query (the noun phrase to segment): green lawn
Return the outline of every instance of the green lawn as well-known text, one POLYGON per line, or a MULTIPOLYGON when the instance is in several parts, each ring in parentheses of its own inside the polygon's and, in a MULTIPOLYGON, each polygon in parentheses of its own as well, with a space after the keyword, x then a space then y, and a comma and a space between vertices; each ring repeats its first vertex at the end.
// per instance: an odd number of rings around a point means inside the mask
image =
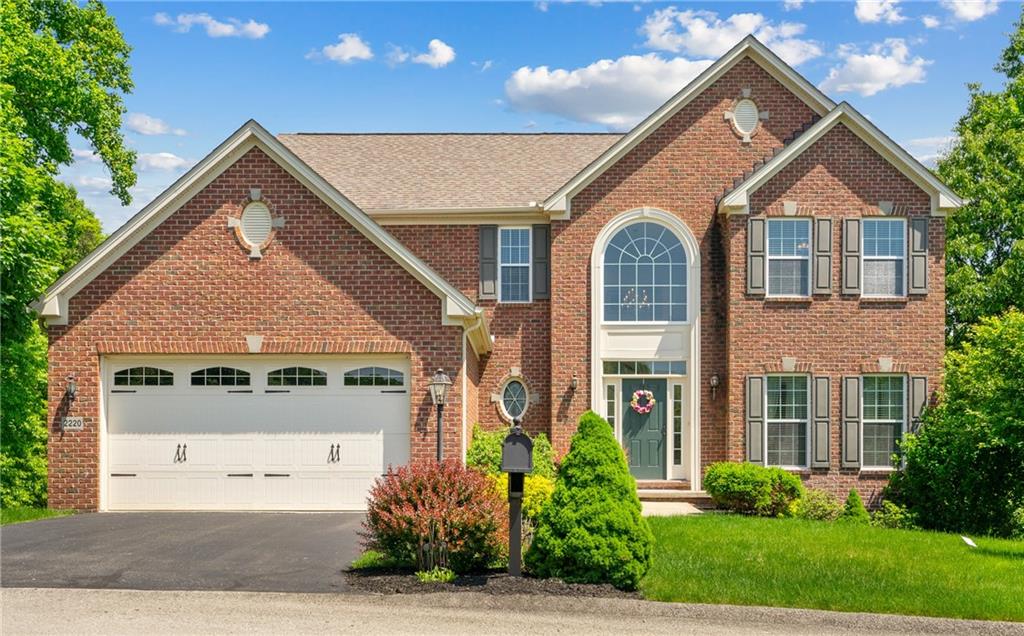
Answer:
POLYGON ((1024 621, 1024 542, 973 537, 979 547, 972 550, 956 535, 917 531, 895 530, 793 519, 767 519, 718 514, 707 514, 682 517, 649 517, 656 541, 653 567, 640 586, 649 599, 665 601, 774 606, 983 619, 1024 621))
POLYGON ((21 507, 5 507, 0 510, 0 525, 5 525, 30 521, 72 514, 72 511, 54 510, 43 508, 21 507))

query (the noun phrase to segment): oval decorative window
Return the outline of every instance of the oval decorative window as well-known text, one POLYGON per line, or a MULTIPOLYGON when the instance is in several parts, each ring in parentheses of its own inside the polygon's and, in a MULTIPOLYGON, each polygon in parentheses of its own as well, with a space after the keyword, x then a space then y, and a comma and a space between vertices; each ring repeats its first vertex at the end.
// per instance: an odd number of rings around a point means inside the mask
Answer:
POLYGON ((758 125, 759 117, 759 110, 755 103, 751 100, 746 98, 740 100, 736 105, 733 114, 733 122, 738 132, 745 136, 752 134, 758 125))
POLYGON ((273 223, 269 208, 264 203, 256 201, 246 206, 241 216, 240 225, 240 231, 243 239, 252 246, 259 247, 269 238, 273 223))
POLYGON ((505 417, 511 420, 522 417, 528 407, 529 401, 527 390, 523 382, 517 379, 512 379, 507 382, 502 390, 501 399, 501 408, 505 417))

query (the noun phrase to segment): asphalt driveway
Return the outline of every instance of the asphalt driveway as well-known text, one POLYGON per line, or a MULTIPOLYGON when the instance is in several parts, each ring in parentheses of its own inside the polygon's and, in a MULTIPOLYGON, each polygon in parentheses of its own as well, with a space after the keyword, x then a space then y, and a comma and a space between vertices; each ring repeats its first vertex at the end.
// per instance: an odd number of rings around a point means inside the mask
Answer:
POLYGON ((285 592, 335 592, 348 590, 341 571, 361 552, 357 533, 364 515, 356 513, 291 513, 165 512, 157 513, 91 513, 4 526, 0 532, 0 583, 4 587, 114 588, 149 590, 201 590, 285 592))

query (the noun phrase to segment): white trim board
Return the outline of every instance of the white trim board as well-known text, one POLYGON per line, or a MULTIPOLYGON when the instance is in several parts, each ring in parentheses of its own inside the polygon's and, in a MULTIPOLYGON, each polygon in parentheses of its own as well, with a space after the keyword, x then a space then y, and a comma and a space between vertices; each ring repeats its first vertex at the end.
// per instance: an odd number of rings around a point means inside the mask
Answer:
POLYGON ((819 115, 823 116, 835 107, 835 103, 753 36, 749 35, 699 75, 685 87, 639 124, 548 198, 542 206, 554 219, 568 219, 570 214, 570 199, 597 178, 743 59, 749 57, 804 102, 819 115))
POLYGON ((252 148, 260 149, 442 300, 442 324, 459 325, 472 330, 471 344, 478 354, 489 352, 492 342, 483 312, 467 297, 406 248, 362 210, 338 191, 254 120, 250 120, 114 233, 91 253, 54 283, 32 307, 50 324, 67 324, 69 299, 77 293, 252 148))
POLYGON ((942 216, 964 204, 963 200, 924 166, 882 132, 848 103, 843 102, 807 130, 788 146, 726 195, 719 203, 718 212, 728 214, 749 214, 749 197, 769 181, 804 151, 809 148, 837 125, 842 124, 919 187, 931 195, 931 211, 933 215, 942 216))

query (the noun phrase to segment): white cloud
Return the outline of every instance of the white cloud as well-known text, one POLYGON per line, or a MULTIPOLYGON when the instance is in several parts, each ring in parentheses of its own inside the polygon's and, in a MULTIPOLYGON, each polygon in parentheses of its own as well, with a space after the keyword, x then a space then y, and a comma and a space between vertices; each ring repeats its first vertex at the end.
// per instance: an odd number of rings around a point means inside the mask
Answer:
POLYGON ((87 176, 83 175, 77 177, 73 183, 78 186, 91 191, 108 191, 112 186, 112 181, 109 177, 95 176, 87 176))
POLYGON ((158 153, 142 153, 138 155, 137 164, 140 170, 173 171, 181 169, 190 166, 191 162, 172 153, 166 152, 160 152, 158 153))
POLYGON ((900 0, 857 0, 855 7, 855 15, 858 21, 862 23, 873 23, 884 22, 890 24, 895 24, 905 21, 907 18, 901 14, 899 6, 900 0))
POLYGON ((925 15, 921 17, 921 21, 924 27, 930 29, 936 28, 940 26, 941 22, 937 17, 929 15, 925 15))
POLYGON ((798 10, 802 9, 804 4, 804 0, 783 0, 783 7, 785 11, 791 11, 798 10))
POLYGON ((344 33, 339 35, 339 41, 334 44, 327 45, 306 55, 307 60, 322 57, 339 63, 346 64, 362 60, 371 60, 374 55, 368 42, 364 41, 357 33, 344 33))
POLYGON ((886 89, 925 81, 926 67, 933 63, 918 56, 911 59, 909 49, 903 39, 891 38, 882 43, 874 44, 867 53, 861 53, 857 47, 849 44, 840 46, 836 54, 844 61, 840 66, 833 67, 819 87, 825 92, 855 92, 863 96, 870 96, 886 89))
POLYGON ((478 67, 480 73, 487 71, 493 67, 493 60, 486 60, 482 62, 471 62, 471 66, 478 67))
POLYGON ((978 20, 996 12, 998 9, 998 4, 999 0, 942 0, 941 5, 949 11, 956 20, 966 22, 970 22, 978 20))
POLYGON ((223 37, 241 37, 251 39, 261 39, 269 33, 270 29, 269 24, 257 22, 251 19, 244 21, 234 18, 227 18, 226 22, 215 19, 207 13, 201 13, 179 14, 173 18, 165 13, 161 12, 154 15, 153 20, 157 25, 173 27, 175 31, 182 33, 189 32, 193 26, 199 26, 205 29, 206 34, 210 37, 218 38, 223 37))
POLYGON ((934 167, 936 160, 950 149, 956 138, 955 136, 934 136, 907 140, 901 144, 905 148, 917 159, 924 164, 930 167, 934 167))
POLYGON ((180 128, 173 128, 162 120, 143 113, 128 113, 125 124, 129 130, 147 136, 171 134, 178 136, 183 136, 187 134, 185 130, 180 128))
POLYGON ((417 55, 412 58, 413 63, 424 64, 436 69, 443 67, 454 61, 456 54, 453 48, 441 40, 435 38, 430 41, 428 45, 428 52, 417 55))
POLYGON ((648 16, 640 30, 646 37, 645 45, 651 48, 674 52, 683 52, 696 56, 708 58, 718 58, 746 36, 752 34, 789 64, 797 65, 821 55, 823 51, 816 41, 797 38, 806 31, 806 24, 788 22, 774 23, 760 13, 745 13, 735 14, 722 21, 715 12, 688 10, 680 11, 673 6, 655 12, 648 16))
POLYGON ((389 65, 394 66, 404 63, 409 59, 410 54, 401 47, 391 44, 389 47, 389 51, 386 58, 389 65))
POLYGON ((641 56, 635 55, 624 56, 615 60, 603 59, 584 67, 569 70, 554 69, 544 66, 533 68, 524 66, 513 73, 506 82, 505 87, 508 102, 515 110, 551 113, 574 121, 601 124, 612 130, 624 130, 634 125, 670 97, 711 64, 709 60, 692 61, 681 57, 666 59, 654 53, 641 56))
POLYGON ((92 163, 98 163, 101 161, 101 157, 94 151, 90 149, 72 149, 74 160, 92 163))
POLYGON ((537 10, 543 12, 547 12, 549 9, 549 2, 545 0, 540 0, 536 2, 535 1, 534 5, 537 10))

